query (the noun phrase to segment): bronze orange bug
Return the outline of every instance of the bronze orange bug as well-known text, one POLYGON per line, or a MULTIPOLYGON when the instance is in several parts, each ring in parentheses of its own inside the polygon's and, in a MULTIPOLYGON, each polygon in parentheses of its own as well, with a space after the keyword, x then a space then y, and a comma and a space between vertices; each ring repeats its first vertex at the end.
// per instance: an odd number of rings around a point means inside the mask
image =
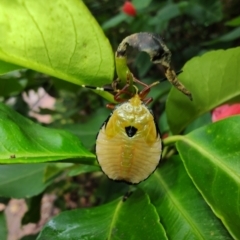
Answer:
POLYGON ((161 39, 158 38, 154 35, 147 33, 138 33, 125 38, 119 46, 116 55, 116 64, 118 79, 113 82, 113 88, 111 89, 88 86, 82 86, 102 91, 111 91, 115 92, 114 99, 120 104, 116 105, 110 104, 106 106, 114 111, 112 113, 103 124, 97 136, 96 143, 96 153, 98 161, 104 173, 111 179, 119 181, 124 181, 131 184, 137 184, 150 176, 158 166, 161 157, 162 147, 162 143, 159 130, 156 123, 152 112, 147 106, 152 100, 152 98, 147 98, 147 96, 153 86, 157 85, 160 81, 148 85, 135 78, 126 65, 126 53, 127 45, 135 47, 142 51, 146 51, 150 56, 152 61, 156 63, 161 63, 166 69, 165 75, 170 82, 191 99, 191 94, 177 79, 176 74, 170 67, 170 61, 171 53, 161 39), (139 92, 136 84, 142 85, 143 89, 139 92))

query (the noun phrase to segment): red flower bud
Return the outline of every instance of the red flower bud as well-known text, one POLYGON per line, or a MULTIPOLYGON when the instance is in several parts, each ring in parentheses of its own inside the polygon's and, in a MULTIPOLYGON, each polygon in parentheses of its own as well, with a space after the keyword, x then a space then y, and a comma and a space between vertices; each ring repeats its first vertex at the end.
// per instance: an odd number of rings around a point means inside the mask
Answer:
POLYGON ((231 105, 227 104, 220 106, 214 109, 212 113, 212 121, 215 122, 222 119, 226 118, 233 115, 237 115, 240 114, 240 103, 236 103, 231 105))
POLYGON ((122 11, 126 14, 130 16, 136 16, 137 13, 135 8, 133 4, 131 2, 127 1, 126 1, 123 6, 122 11))

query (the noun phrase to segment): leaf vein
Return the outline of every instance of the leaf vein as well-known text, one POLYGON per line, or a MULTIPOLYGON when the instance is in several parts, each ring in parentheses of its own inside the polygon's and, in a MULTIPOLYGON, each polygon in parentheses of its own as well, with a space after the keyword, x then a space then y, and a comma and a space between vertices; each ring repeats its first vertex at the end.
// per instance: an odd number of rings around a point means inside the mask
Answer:
POLYGON ((217 157, 212 154, 208 152, 202 147, 198 144, 191 141, 185 137, 184 136, 181 140, 186 142, 188 144, 193 147, 199 152, 212 162, 215 163, 217 163, 217 166, 224 171, 230 176, 232 176, 233 179, 240 184, 240 180, 237 173, 227 165, 220 161, 217 157))
POLYGON ((107 239, 110 239, 108 240, 112 239, 112 234, 115 222, 116 222, 118 215, 118 213, 122 205, 122 201, 121 199, 119 203, 118 203, 116 208, 113 214, 113 216, 112 221, 110 226, 108 235, 107 239))
POLYGON ((69 60, 68 64, 67 69, 69 69, 69 67, 73 58, 73 57, 75 54, 77 47, 77 30, 75 22, 71 13, 65 4, 65 7, 70 17, 72 24, 74 32, 74 38, 75 42, 73 50, 69 59, 69 60))
POLYGON ((54 69, 52 65, 51 59, 50 58, 49 53, 46 42, 44 36, 44 35, 39 26, 37 22, 34 18, 32 14, 30 12, 25 3, 23 1, 23 6, 26 10, 26 11, 32 20, 34 24, 39 32, 44 45, 47 57, 50 65, 51 65, 52 69, 54 69))
POLYGON ((196 224, 192 219, 191 217, 183 207, 179 204, 178 205, 178 201, 171 193, 171 189, 170 191, 167 185, 164 181, 158 171, 157 173, 156 171, 155 175, 159 180, 159 181, 164 189, 165 189, 165 191, 168 195, 174 205, 179 211, 183 216, 192 228, 195 229, 196 234, 198 235, 198 239, 205 239, 204 236, 202 236, 201 232, 196 225, 196 224))

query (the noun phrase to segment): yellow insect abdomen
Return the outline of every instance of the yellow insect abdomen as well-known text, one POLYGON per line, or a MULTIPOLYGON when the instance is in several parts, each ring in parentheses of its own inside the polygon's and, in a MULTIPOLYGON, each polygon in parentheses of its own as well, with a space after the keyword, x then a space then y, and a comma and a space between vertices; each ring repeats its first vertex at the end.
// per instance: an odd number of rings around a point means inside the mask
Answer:
POLYGON ((161 140, 156 128, 154 120, 152 115, 149 111, 146 106, 140 103, 135 106, 132 102, 127 102, 117 107, 117 108, 113 113, 108 122, 101 128, 97 137, 96 150, 98 161, 103 171, 110 179, 129 182, 130 183, 136 184, 146 179, 156 168, 160 159, 162 149, 161 140), (133 136, 129 137, 125 128, 130 126, 135 128, 136 132, 133 136))

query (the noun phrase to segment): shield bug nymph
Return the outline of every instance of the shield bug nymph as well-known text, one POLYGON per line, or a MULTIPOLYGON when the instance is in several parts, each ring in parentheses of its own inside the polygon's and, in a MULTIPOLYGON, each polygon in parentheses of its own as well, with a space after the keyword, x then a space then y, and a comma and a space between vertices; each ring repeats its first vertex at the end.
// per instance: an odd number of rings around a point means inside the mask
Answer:
MULTIPOLYGON (((96 139, 96 153, 98 161, 104 173, 111 179, 118 181, 124 181, 131 184, 137 184, 150 176, 156 168, 160 160, 162 149, 162 143, 159 131, 152 112, 147 106, 152 100, 152 98, 147 98, 150 88, 159 83, 158 81, 150 85, 146 85, 138 80, 136 81, 144 86, 144 88, 140 93, 134 84, 135 93, 129 92, 129 83, 115 94, 114 99, 120 103, 115 106, 112 104, 108 104, 108 108, 114 110, 101 127, 96 139), (129 97, 128 101, 120 96, 127 94, 129 97)), ((98 90, 102 90, 99 87, 98 90)))
POLYGON ((114 111, 112 113, 101 127, 96 139, 96 153, 98 161, 104 173, 111 179, 118 181, 124 181, 131 184, 136 184, 148 178, 155 170, 161 158, 162 146, 161 137, 152 112, 147 106, 152 100, 152 98, 146 98, 151 88, 161 81, 158 81, 148 85, 135 78, 127 66, 127 48, 129 46, 148 53, 151 61, 155 64, 161 64, 164 68, 166 79, 170 82, 180 91, 192 100, 192 95, 177 78, 177 75, 170 65, 171 59, 171 52, 163 41, 161 37, 155 34, 145 33, 136 33, 125 38, 119 45, 115 54, 116 70, 118 76, 117 80, 113 81, 112 89, 103 88, 88 86, 82 86, 101 91, 111 91, 115 93, 114 100, 120 104, 115 105, 109 103, 108 107, 114 111), (142 91, 138 91, 136 84, 143 86, 142 91))

